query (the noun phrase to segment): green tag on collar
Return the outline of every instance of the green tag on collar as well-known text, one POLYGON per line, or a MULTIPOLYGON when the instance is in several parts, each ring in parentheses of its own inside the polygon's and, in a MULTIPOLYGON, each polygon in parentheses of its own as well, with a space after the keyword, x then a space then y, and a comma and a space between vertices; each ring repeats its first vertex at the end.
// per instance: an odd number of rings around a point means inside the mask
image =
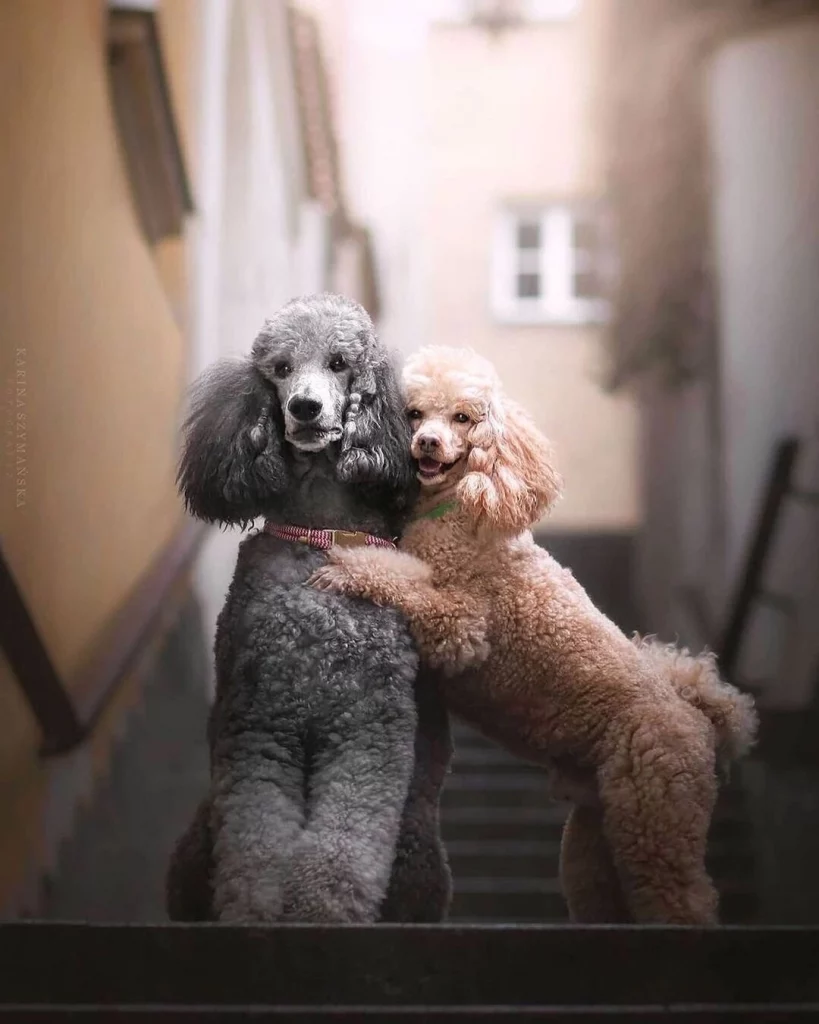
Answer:
POLYGON ((454 500, 448 500, 440 503, 427 512, 423 513, 415 518, 418 520, 425 519, 437 519, 442 517, 448 512, 456 508, 459 503, 454 500))

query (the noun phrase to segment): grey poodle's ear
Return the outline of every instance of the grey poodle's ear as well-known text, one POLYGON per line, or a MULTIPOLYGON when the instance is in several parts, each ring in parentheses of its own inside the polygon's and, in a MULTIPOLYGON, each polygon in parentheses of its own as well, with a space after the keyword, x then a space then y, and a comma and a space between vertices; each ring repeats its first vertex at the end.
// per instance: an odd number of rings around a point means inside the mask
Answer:
POLYGON ((192 388, 189 414, 183 429, 184 441, 177 479, 189 511, 202 520, 227 524, 243 524, 264 513, 273 497, 287 489, 288 474, 282 451, 280 423, 281 413, 275 392, 248 360, 225 360, 205 371, 192 388))
POLYGON ((414 468, 410 453, 411 434, 405 411, 403 396, 394 368, 384 350, 375 349, 373 361, 363 366, 352 380, 348 408, 346 412, 341 450, 337 464, 337 476, 345 483, 373 484, 392 492, 395 499, 395 507, 403 508, 414 495, 416 483, 414 468))

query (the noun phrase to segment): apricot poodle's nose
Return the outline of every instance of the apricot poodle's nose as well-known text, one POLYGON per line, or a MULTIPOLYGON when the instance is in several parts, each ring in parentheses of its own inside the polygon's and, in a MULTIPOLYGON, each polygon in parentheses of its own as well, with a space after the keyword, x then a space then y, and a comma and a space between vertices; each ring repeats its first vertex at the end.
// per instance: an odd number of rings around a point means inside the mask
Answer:
POLYGON ((310 397, 295 395, 289 401, 287 406, 288 410, 293 417, 301 422, 308 423, 316 419, 320 414, 322 410, 322 404, 320 400, 310 397))
POLYGON ((435 452, 440 446, 440 441, 435 435, 425 434, 420 436, 416 439, 416 443, 419 450, 424 454, 429 454, 435 452))

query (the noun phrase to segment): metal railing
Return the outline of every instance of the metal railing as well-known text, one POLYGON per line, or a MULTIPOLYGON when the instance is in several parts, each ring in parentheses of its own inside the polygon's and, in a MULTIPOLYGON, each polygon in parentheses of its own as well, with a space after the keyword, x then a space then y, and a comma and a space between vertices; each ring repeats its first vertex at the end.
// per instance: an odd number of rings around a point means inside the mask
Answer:
POLYGON ((0 548, 0 645, 39 725, 42 735, 41 755, 47 757, 67 753, 86 741, 102 713, 134 664, 162 613, 164 603, 174 586, 190 568, 205 532, 203 525, 189 521, 184 524, 144 574, 95 647, 92 657, 68 687, 55 667, 9 565, 0 548))

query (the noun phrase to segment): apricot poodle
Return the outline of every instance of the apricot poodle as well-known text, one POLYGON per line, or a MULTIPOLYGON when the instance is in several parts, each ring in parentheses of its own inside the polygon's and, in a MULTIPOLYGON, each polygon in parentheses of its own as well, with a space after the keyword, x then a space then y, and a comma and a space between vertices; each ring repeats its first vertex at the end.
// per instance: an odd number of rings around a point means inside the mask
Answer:
POLYGON ((705 868, 706 842, 718 787, 717 769, 743 754, 752 742, 757 721, 751 699, 720 680, 711 656, 696 657, 637 637, 629 639, 595 607, 572 574, 535 543, 530 529, 559 496, 561 485, 548 443, 522 409, 504 395, 493 366, 469 350, 425 348, 404 369, 414 456, 422 489, 414 520, 404 534, 400 550, 333 549, 326 565, 312 574, 311 585, 397 607, 408 617, 423 658, 442 675, 449 708, 520 757, 548 767, 557 793, 573 801, 561 849, 561 879, 572 919, 579 922, 619 921, 703 925, 717 921, 717 894, 705 868))

